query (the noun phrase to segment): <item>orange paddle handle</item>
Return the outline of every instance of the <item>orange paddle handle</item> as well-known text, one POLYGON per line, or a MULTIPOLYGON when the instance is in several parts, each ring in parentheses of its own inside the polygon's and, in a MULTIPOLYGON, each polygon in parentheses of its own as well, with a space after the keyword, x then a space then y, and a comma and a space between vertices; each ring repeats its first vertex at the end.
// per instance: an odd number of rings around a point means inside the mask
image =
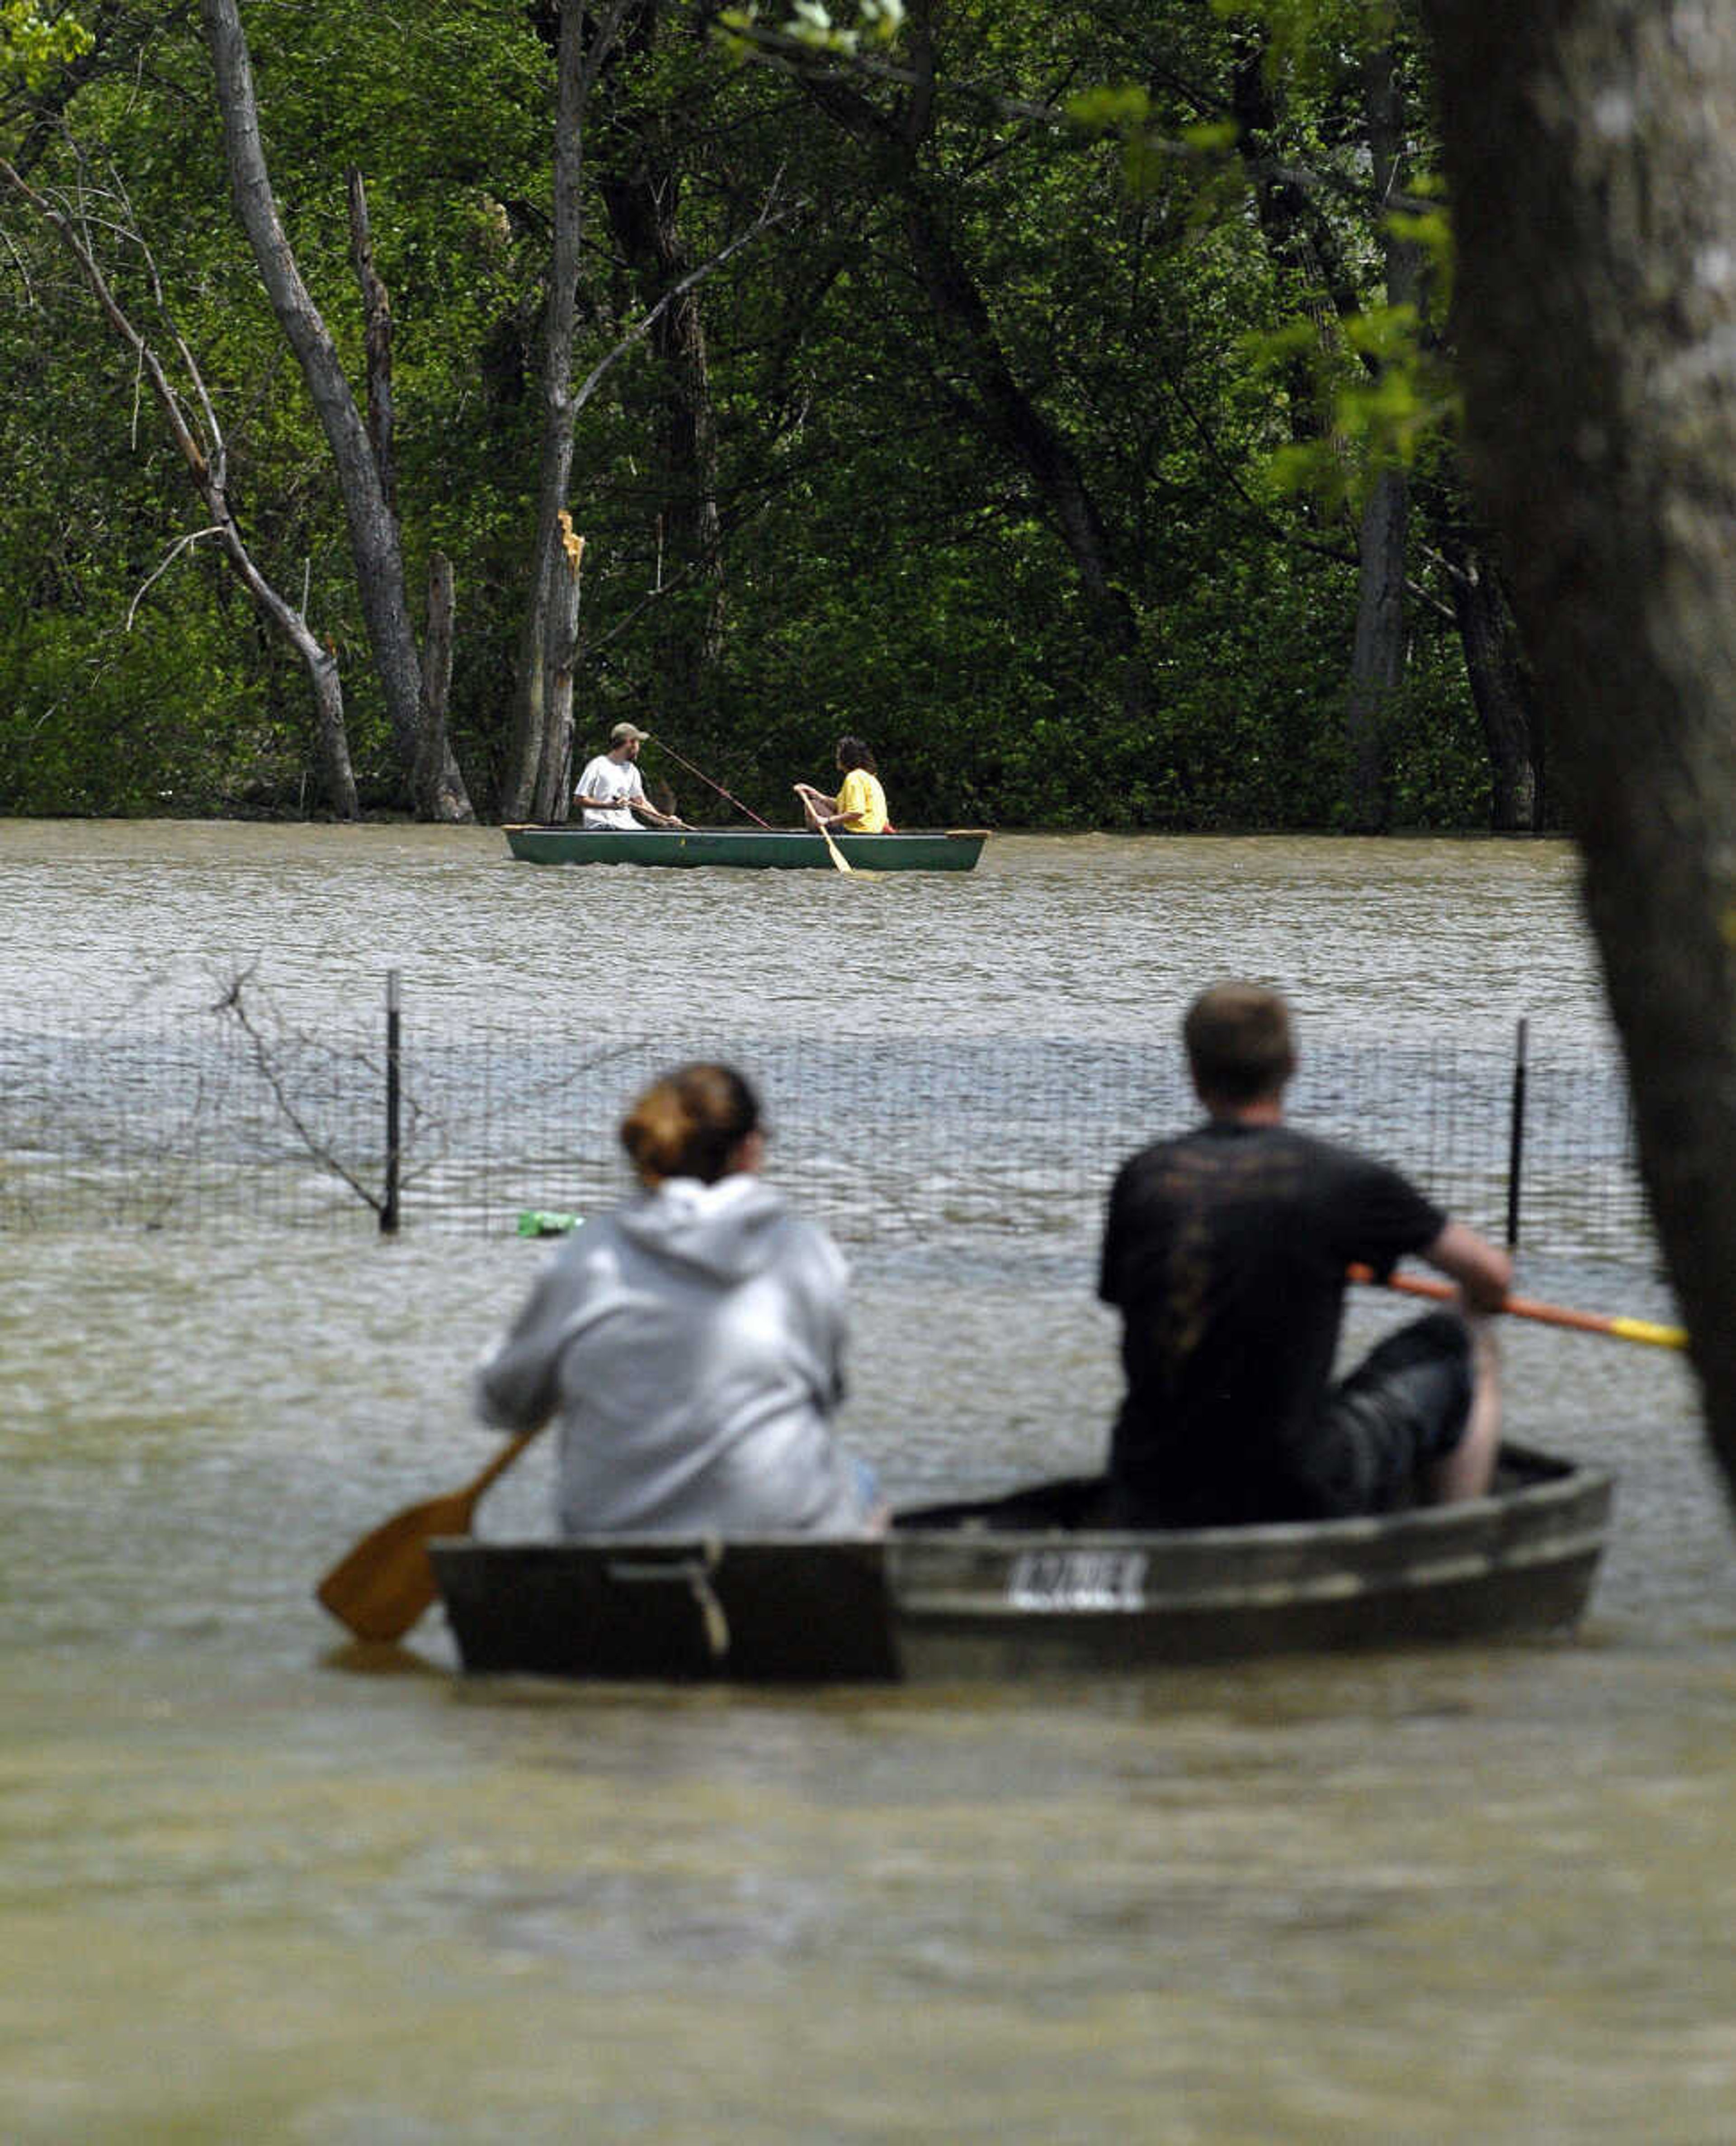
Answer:
MULTIPOLYGON (((1509 1295, 1499 1309, 1506 1314, 1561 1327, 1678 1349, 1685 1348, 1687 1338, 1684 1330, 1615 1315, 1594 1314, 1509 1295)), ((1384 1285, 1397 1291, 1444 1301, 1457 1301, 1459 1292, 1454 1285, 1443 1280, 1393 1274, 1384 1285)), ((1375 1283, 1376 1276, 1367 1266, 1354 1264, 1348 1270, 1350 1280, 1365 1284, 1375 1283)))

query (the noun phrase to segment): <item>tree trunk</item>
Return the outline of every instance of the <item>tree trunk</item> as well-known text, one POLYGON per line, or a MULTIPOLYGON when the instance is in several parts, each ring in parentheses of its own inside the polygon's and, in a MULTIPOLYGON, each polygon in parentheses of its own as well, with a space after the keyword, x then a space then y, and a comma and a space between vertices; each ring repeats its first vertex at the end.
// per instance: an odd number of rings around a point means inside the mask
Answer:
POLYGON ((392 359, 392 322, 389 293, 375 266, 364 180, 360 170, 352 167, 347 176, 352 262, 363 299, 367 407, 367 430, 381 489, 388 512, 396 518, 395 418, 392 359))
POLYGON ((546 613, 547 644, 543 653, 544 696, 546 712, 546 745, 535 801, 536 818, 543 824, 562 822, 568 817, 572 757, 574 676, 577 656, 581 577, 584 540, 573 534, 569 517, 560 517, 563 550, 546 613))
POLYGON ((1529 670, 1499 576, 1491 558, 1459 531, 1443 533, 1441 546, 1473 697, 1479 716, 1491 774, 1491 827, 1499 832, 1536 831, 1542 827, 1544 801, 1542 732, 1529 670))
MULTIPOLYGON (((397 527, 368 437, 334 343, 302 278, 277 213, 261 140, 250 62, 235 0, 200 0, 212 60, 234 199, 274 311, 299 364, 332 451, 343 501, 362 604, 406 791, 413 795, 421 728, 422 678, 409 613, 397 527)), ((466 820, 472 816, 457 769, 445 766, 436 792, 444 801, 441 817, 466 820)))
MULTIPOLYGON (((426 629, 421 662, 412 789, 412 805, 420 819, 442 822, 463 821, 474 816, 450 747, 447 721, 456 610, 454 573, 450 559, 436 550, 430 555, 426 629)), ((396 530, 397 523, 392 313, 389 293, 375 266, 365 184, 360 171, 352 167, 347 176, 352 262, 363 300, 368 436, 382 496, 396 530)))
POLYGON ((974 391, 961 407, 992 445, 1024 470, 1061 538, 1110 646, 1121 660, 1123 710, 1136 720, 1143 719, 1151 703, 1135 607, 1115 566, 1108 527, 1070 443, 1043 413, 1015 373, 1001 347, 985 297, 951 238, 939 210, 911 162, 905 161, 899 176, 905 240, 949 367, 955 367, 974 391))
MULTIPOLYGON (((1364 509, 1359 535, 1359 588, 1346 706, 1347 801, 1350 825, 1359 831, 1384 832, 1391 818, 1387 716, 1404 681, 1407 652, 1404 607, 1409 502, 1409 484, 1402 470, 1389 466, 1376 470, 1364 509)), ((1369 54, 1364 62, 1364 102, 1374 197, 1383 207, 1402 189, 1409 157, 1398 55, 1389 44, 1369 54)), ((1420 265, 1414 244, 1384 230, 1381 239, 1388 306, 1415 305, 1419 296, 1420 265)))
MULTIPOLYGON (((1459 487, 1450 461, 1444 482, 1418 486, 1413 503, 1425 515, 1447 563, 1469 685, 1482 725, 1490 766, 1493 825, 1504 831, 1540 827, 1544 808, 1543 738, 1527 666, 1499 575, 1484 546, 1459 526, 1453 507, 1459 487)), ((1249 33, 1236 38, 1230 101, 1262 232, 1275 263, 1296 282, 1297 301, 1316 319, 1324 344, 1335 347, 1332 324, 1355 320, 1362 312, 1361 298, 1337 232, 1318 197, 1287 173, 1280 107, 1273 92, 1266 37, 1249 33)), ((1318 437, 1328 424, 1315 369, 1300 357, 1287 360, 1283 371, 1291 435, 1300 442, 1318 437)), ((1382 70, 1390 68, 1389 52, 1376 61, 1370 104, 1389 105, 1395 92, 1378 88, 1382 70)), ((1378 772, 1353 745, 1352 758, 1372 787, 1383 788, 1378 772)), ((1349 717, 1353 735, 1369 716, 1354 706, 1349 717)), ((1412 265, 1388 262, 1404 274, 1412 265)))
MULTIPOLYGON (((1284 277, 1294 282, 1295 301, 1314 319, 1324 347, 1334 347, 1334 323, 1354 317, 1360 311, 1359 297, 1344 259, 1337 232, 1300 180, 1283 172, 1280 106, 1273 91, 1270 41, 1261 32, 1244 31, 1235 35, 1229 102, 1236 123, 1236 147, 1244 164, 1266 251, 1284 277)), ((1300 352, 1286 357, 1280 370, 1291 438, 1300 442, 1319 438, 1329 430, 1331 414, 1319 366, 1300 352)))
POLYGON ((582 227, 583 130, 586 108, 596 71, 616 36, 620 11, 613 8, 586 42, 586 15, 580 0, 561 0, 557 50, 556 107, 552 155, 553 223, 551 260, 545 325, 542 380, 543 412, 538 473, 538 512, 526 608, 521 629, 511 742, 501 787, 501 816, 509 821, 524 821, 549 792, 546 774, 560 751, 550 736, 556 716, 550 695, 551 609, 560 602, 564 561, 561 517, 566 507, 574 445, 571 376, 582 227))
MULTIPOLYGON (((702 316, 696 292, 679 297, 658 322, 654 344, 666 380, 658 429, 659 455, 664 472, 667 522, 679 566, 691 571, 701 599, 691 612, 685 604, 673 608, 661 639, 661 690, 676 706, 694 710, 711 705, 715 696, 713 679, 724 648, 726 595, 719 492, 717 431, 702 316)), ((663 269, 666 277, 680 277, 686 264, 671 221, 663 269)))
MULTIPOLYGON (((671 705, 691 711, 708 706, 723 643, 726 593, 720 510, 716 425, 701 303, 696 290, 688 289, 662 307, 652 331, 651 347, 658 367, 656 425, 662 576, 682 599, 664 607, 658 653, 659 690, 671 705)), ((601 194, 618 248, 634 273, 638 295, 648 311, 663 300, 691 269, 680 228, 680 169, 669 146, 665 112, 636 104, 611 112, 612 165, 601 180, 601 194)), ((653 50, 660 17, 656 0, 643 0, 636 14, 631 48, 636 57, 653 50)))
POLYGON ((1378 473, 1362 515, 1359 546, 1359 595, 1346 707, 1346 801, 1350 826, 1359 833, 1386 832, 1392 817, 1386 719, 1404 681, 1406 651, 1405 594, 1409 488, 1402 471, 1387 470, 1378 473))
POLYGON ((422 663, 422 696, 419 716, 419 737, 415 784, 417 810, 424 819, 446 819, 455 816, 440 809, 444 772, 450 758, 446 728, 456 612, 455 577, 451 560, 437 549, 431 553, 422 663))
POLYGON ((1438 52, 1448 170, 1459 230, 1457 297, 1474 466, 1512 567, 1515 608, 1538 671, 1584 856, 1588 907, 1632 1080, 1643 1166, 1705 1395, 1709 1433, 1728 1480, 1736 1481, 1736 1195, 1727 1168, 1736 1145, 1736 588, 1729 559, 1736 515, 1736 397, 1730 387, 1736 314, 1736 10, 1647 0, 1550 0, 1499 10, 1480 0, 1423 0, 1438 52))

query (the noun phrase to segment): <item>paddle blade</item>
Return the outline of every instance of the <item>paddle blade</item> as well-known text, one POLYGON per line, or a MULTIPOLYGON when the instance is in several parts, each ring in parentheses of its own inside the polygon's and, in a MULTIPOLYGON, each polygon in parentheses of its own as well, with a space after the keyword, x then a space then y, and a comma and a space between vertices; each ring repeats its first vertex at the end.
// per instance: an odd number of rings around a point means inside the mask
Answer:
POLYGON ((362 1539, 321 1580, 315 1593, 322 1605, 359 1639, 372 1641, 394 1641, 407 1632, 434 1600, 437 1587, 426 1545, 436 1535, 465 1534, 469 1531, 475 1501, 473 1490, 437 1496, 398 1513, 362 1539))

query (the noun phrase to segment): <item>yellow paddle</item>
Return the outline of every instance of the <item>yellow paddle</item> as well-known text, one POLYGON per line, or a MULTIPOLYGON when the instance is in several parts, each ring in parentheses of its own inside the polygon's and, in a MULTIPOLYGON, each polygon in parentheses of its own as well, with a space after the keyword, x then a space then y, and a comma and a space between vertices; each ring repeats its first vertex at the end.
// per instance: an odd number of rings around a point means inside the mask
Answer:
POLYGON ((432 1498, 402 1510, 371 1531, 327 1572, 316 1590, 318 1601, 360 1639, 384 1642, 399 1639, 432 1604, 438 1590, 426 1546, 432 1537, 469 1533, 476 1506, 484 1491, 511 1465, 540 1431, 533 1430, 511 1439, 469 1485, 456 1492, 432 1498))

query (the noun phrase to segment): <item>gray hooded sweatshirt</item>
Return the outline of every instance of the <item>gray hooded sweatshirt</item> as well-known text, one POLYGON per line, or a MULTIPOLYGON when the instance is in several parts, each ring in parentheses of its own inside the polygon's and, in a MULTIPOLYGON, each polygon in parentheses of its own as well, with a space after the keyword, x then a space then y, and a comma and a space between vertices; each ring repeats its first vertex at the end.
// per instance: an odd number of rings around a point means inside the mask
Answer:
POLYGON ((476 1375, 476 1405, 484 1421, 518 1431, 560 1415, 557 1523, 565 1533, 853 1532, 866 1525, 867 1501, 858 1470, 834 1442, 828 1418, 841 1396, 846 1265, 829 1235, 791 1213, 777 1191, 749 1172, 711 1184, 673 1178, 579 1230, 549 1261, 513 1327, 476 1375))

